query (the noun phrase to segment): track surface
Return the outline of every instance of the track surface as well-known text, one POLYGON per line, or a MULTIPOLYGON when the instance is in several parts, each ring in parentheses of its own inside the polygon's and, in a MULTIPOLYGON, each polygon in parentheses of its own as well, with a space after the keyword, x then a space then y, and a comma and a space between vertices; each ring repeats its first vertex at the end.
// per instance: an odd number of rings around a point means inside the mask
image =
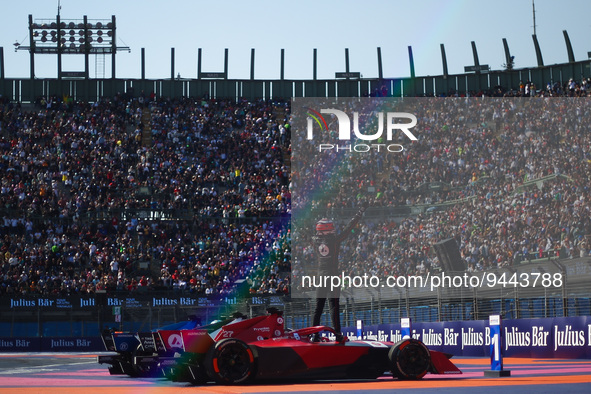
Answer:
POLYGON ((109 376, 107 366, 96 364, 96 355, 83 354, 0 354, 0 393, 86 394, 153 393, 163 394, 174 393, 285 393, 329 391, 336 393, 364 393, 381 394, 394 390, 398 393, 466 394, 503 392, 503 394, 516 393, 591 393, 591 360, 523 359, 505 358, 505 369, 511 370, 511 378, 485 378, 483 371, 490 368, 489 360, 477 358, 453 358, 454 362, 463 371, 463 375, 428 375, 421 381, 400 381, 387 377, 372 381, 351 381, 300 383, 294 382, 283 384, 239 386, 223 386, 209 385, 197 387, 182 383, 174 383, 163 379, 131 378, 124 376, 109 376))

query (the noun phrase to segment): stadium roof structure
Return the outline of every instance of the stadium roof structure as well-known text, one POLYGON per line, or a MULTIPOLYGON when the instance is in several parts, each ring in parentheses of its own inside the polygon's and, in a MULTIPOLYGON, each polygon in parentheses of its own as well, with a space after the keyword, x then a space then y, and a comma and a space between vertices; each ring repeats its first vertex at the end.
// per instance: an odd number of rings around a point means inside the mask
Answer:
POLYGON ((175 75, 175 49, 171 48, 171 65, 170 78, 145 79, 145 49, 141 48, 141 78, 116 78, 115 55, 117 51, 130 49, 115 45, 116 20, 90 20, 85 17, 82 21, 61 21, 58 16, 55 21, 34 21, 29 15, 30 46, 16 48, 29 51, 31 55, 31 78, 5 78, 3 48, 0 46, 0 94, 14 101, 30 102, 41 96, 55 95, 59 96, 68 95, 76 100, 95 101, 104 96, 111 96, 118 93, 135 94, 141 92, 170 97, 270 99, 297 97, 359 97, 372 95, 393 97, 414 96, 437 96, 453 94, 474 94, 495 89, 516 89, 521 82, 531 81, 538 89, 545 88, 548 83, 565 83, 570 79, 579 80, 591 77, 591 60, 575 60, 568 33, 563 31, 568 57, 568 62, 545 66, 536 34, 532 36, 538 66, 515 69, 507 41, 503 39, 505 61, 504 70, 492 70, 486 65, 480 64, 475 42, 471 42, 474 64, 465 66, 465 72, 461 74, 448 74, 445 46, 441 43, 442 74, 437 76, 416 76, 412 47, 408 46, 410 77, 402 78, 383 76, 381 48, 377 48, 378 78, 365 78, 358 72, 349 69, 349 52, 345 48, 345 70, 335 72, 335 79, 317 79, 317 49, 313 51, 313 75, 311 79, 286 79, 284 72, 284 49, 281 50, 280 79, 255 79, 255 49, 251 49, 250 79, 228 79, 228 49, 224 49, 224 70, 202 71, 202 48, 198 49, 197 71, 195 78, 181 78, 175 75), (36 79, 34 71, 34 56, 36 54, 58 54, 58 77, 54 79, 36 79), (90 78, 88 74, 88 58, 90 54, 112 54, 112 67, 111 78, 90 78), (85 71, 61 71, 61 54, 85 54, 85 71))

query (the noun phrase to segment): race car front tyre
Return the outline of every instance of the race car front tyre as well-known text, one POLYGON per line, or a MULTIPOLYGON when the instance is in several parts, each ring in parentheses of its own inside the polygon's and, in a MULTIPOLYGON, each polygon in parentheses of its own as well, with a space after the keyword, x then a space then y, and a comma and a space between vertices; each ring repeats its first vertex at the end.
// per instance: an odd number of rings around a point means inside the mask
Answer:
POLYGON ((209 376, 218 383, 228 385, 243 384, 253 379, 256 372, 256 357, 251 348, 244 342, 238 339, 229 338, 218 342, 209 350, 204 363, 209 376))
POLYGON ((392 346, 388 355, 390 362, 390 368, 393 375, 399 379, 404 380, 415 380, 420 379, 429 371, 431 362, 430 357, 430 353, 426 346, 421 341, 414 339, 405 339, 392 346))

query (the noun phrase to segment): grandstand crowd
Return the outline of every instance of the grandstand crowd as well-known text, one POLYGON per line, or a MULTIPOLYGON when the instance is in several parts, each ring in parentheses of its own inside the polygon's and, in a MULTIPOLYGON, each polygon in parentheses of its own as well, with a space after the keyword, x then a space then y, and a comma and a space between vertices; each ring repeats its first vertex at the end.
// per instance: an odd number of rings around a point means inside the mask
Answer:
MULTIPOLYGON (((591 110, 589 100, 581 98, 586 87, 560 90, 552 87, 523 99, 517 91, 499 98, 461 98, 405 100, 404 111, 415 114, 419 122, 413 131, 420 139, 416 142, 402 139, 400 143, 408 147, 400 154, 385 154, 374 149, 366 153, 355 153, 344 149, 319 151, 315 141, 295 140, 292 181, 297 191, 292 202, 295 215, 312 210, 320 216, 341 217, 343 224, 366 200, 371 203, 368 218, 341 248, 343 273, 350 277, 368 274, 384 278, 391 275, 426 275, 443 269, 432 245, 450 238, 455 238, 466 269, 472 272, 513 266, 521 262, 551 257, 570 258, 588 256, 591 251, 591 227, 588 179, 591 175, 591 138, 587 130, 591 110), (412 207, 415 213, 389 219, 387 210, 403 206, 412 207)), ((303 229, 294 242, 294 284, 302 283, 297 278, 309 270, 315 256, 311 240, 313 225, 302 220, 298 227, 303 229)), ((380 112, 378 104, 369 100, 359 113, 380 112)), ((328 130, 337 131, 337 119, 327 118, 328 130)), ((322 143, 338 145, 337 133, 322 143)), ((361 105, 352 99, 350 107, 361 105)))
MULTIPOLYGON (((249 292, 259 294, 289 294, 292 267, 289 219, 293 206, 310 206, 341 217, 363 201, 370 201, 371 210, 401 207, 427 207, 422 214, 395 218, 366 219, 342 248, 348 274, 374 273, 378 275, 425 274, 440 266, 430 247, 438 241, 455 237, 469 272, 512 265, 518 256, 560 254, 565 258, 590 254, 590 197, 588 187, 591 139, 585 128, 590 114, 586 97, 591 80, 538 87, 525 83, 516 91, 473 92, 473 96, 532 97, 531 102, 504 100, 491 104, 478 98, 431 101, 418 101, 413 109, 420 120, 419 140, 401 154, 359 156, 346 154, 340 181, 331 181, 330 172, 335 170, 321 161, 300 163, 296 171, 289 172, 291 114, 287 101, 165 99, 141 94, 136 97, 117 95, 92 104, 59 97, 40 98, 33 109, 0 100, 0 294, 82 294, 109 291, 175 290, 198 295, 227 295, 235 291, 236 283, 244 280, 249 292), (435 191, 420 188, 432 182, 443 182, 449 187, 435 191), (292 201, 291 190, 297 187, 306 200, 292 201), (310 193, 314 184, 324 187, 324 196, 310 193), (152 119, 147 125, 141 115, 148 109, 152 119), (164 216, 146 219, 146 212, 164 216), (447 203, 446 209, 427 209, 447 203), (563 97, 554 101, 540 97, 563 97)), ((313 250, 304 246, 295 254, 312 260, 313 250)), ((294 263, 293 278, 301 274, 294 263)))
POLYGON ((0 133, 1 212, 0 293, 5 294, 81 294, 102 291, 156 289, 180 290, 202 295, 231 293, 236 280, 248 278, 253 291, 285 293, 289 287, 289 246, 286 222, 290 207, 289 174, 284 158, 289 146, 285 103, 176 100, 125 97, 118 95, 95 103, 76 103, 64 98, 40 99, 33 110, 24 110, 20 105, 3 102, 0 113, 0 133), (141 122, 144 108, 150 109, 151 123, 141 122), (168 220, 145 220, 155 212, 168 220), (147 272, 139 271, 140 263, 148 263, 147 272), (150 144, 141 142, 146 131, 150 144))

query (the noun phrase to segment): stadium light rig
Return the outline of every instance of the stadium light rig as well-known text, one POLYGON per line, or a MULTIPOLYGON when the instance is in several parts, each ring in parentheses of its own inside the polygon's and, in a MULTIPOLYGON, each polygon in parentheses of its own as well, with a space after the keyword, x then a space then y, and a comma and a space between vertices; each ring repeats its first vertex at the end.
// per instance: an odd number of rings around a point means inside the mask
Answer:
POLYGON ((58 55, 58 59, 64 54, 100 55, 104 54, 115 55, 117 51, 131 51, 128 46, 116 46, 116 20, 114 15, 109 19, 88 19, 86 15, 82 19, 62 20, 59 14, 54 19, 33 19, 32 15, 29 15, 29 46, 15 44, 15 50, 25 50, 30 52, 32 64, 34 63, 33 58, 34 54, 53 54, 58 55))
POLYGON ((82 54, 86 53, 95 54, 112 54, 119 50, 125 50, 130 51, 130 47, 122 47, 116 46, 115 39, 115 34, 116 28, 114 15, 111 20, 97 19, 89 20, 85 16, 83 20, 73 20, 61 21, 59 17, 55 20, 41 19, 37 19, 33 22, 31 18, 29 22, 30 46, 19 45, 17 49, 31 51, 38 54, 82 54))

